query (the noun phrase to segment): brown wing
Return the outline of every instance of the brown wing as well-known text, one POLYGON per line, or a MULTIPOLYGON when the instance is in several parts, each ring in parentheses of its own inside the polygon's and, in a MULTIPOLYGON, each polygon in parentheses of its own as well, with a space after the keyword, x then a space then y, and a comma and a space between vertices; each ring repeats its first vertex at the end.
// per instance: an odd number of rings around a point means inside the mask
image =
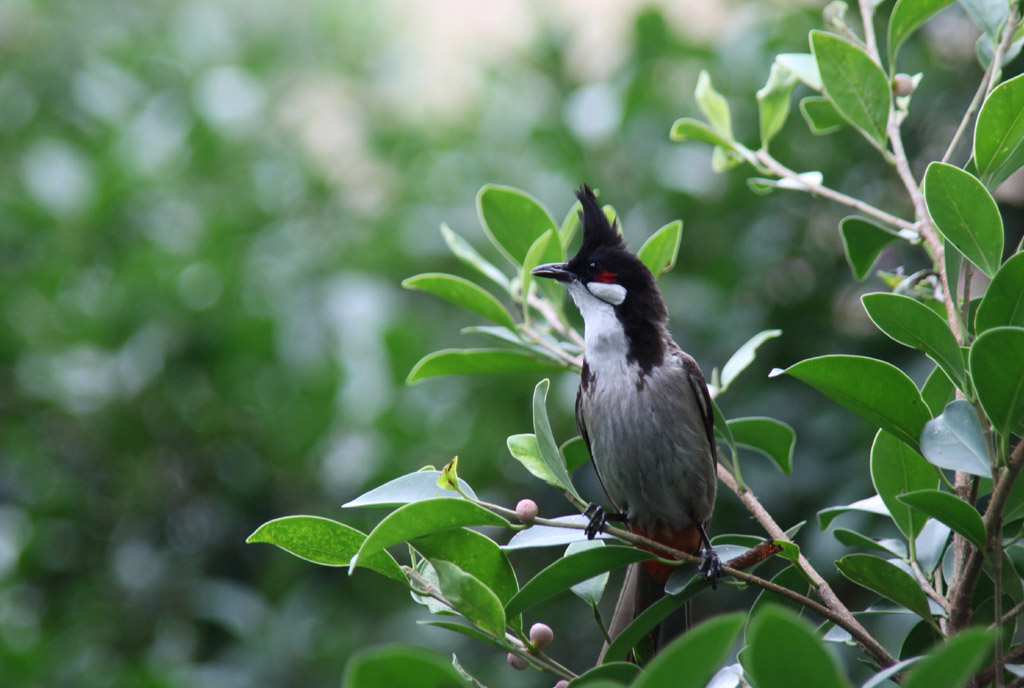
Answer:
POLYGON ((717 465, 717 452, 714 431, 714 415, 712 403, 705 379, 698 365, 692 357, 684 355, 684 366, 686 374, 694 393, 704 421, 707 436, 712 455, 713 465, 717 465))
POLYGON ((620 507, 614 501, 609 494, 593 456, 593 452, 589 436, 586 427, 582 404, 583 394, 591 382, 591 376, 585 359, 581 373, 581 381, 577 391, 575 410, 577 428, 587 447, 596 474, 608 501, 617 512, 621 511, 620 507))

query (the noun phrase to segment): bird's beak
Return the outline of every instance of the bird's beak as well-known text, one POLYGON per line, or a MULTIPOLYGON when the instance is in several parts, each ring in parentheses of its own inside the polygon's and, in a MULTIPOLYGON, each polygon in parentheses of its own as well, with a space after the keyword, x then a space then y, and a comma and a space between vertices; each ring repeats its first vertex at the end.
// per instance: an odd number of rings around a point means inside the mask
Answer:
POLYGON ((571 281, 576 278, 574 273, 567 269, 567 263, 551 263, 538 266, 531 270, 531 274, 538 277, 552 278, 560 282, 566 282, 571 281))

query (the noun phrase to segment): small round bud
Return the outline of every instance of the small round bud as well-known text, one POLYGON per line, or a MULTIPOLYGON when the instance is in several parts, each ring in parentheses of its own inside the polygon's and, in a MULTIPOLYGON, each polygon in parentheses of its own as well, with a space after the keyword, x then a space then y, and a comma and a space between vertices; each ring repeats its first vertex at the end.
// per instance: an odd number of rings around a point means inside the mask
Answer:
POLYGON ((538 649, 542 648, 550 644, 553 640, 553 631, 549 626, 543 623, 534 623, 530 629, 529 634, 530 642, 538 649))
POLYGON ((563 680, 559 680, 555 685, 554 688, 568 688, 569 682, 568 680, 562 679, 563 680))
POLYGON ((528 666, 527 662, 520 657, 510 652, 507 656, 507 661, 511 667, 517 670, 525 670, 528 666))
POLYGON ((537 504, 532 499, 523 499, 518 502, 515 510, 517 518, 525 525, 532 525, 539 512, 537 504))
POLYGON ((895 74, 893 81, 893 91, 896 96, 903 97, 911 95, 915 88, 914 78, 904 73, 895 74))

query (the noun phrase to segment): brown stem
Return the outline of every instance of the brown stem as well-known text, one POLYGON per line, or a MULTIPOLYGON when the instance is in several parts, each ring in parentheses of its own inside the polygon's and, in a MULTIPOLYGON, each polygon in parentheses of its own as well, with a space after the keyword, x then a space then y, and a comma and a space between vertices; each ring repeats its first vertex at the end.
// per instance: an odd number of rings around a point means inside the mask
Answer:
MULTIPOLYGON (((996 670, 996 665, 994 664, 987 667, 976 674, 974 678, 978 685, 986 685, 992 682, 995 676, 996 670)), ((1013 647, 1004 654, 1004 662, 1009 663, 1015 663, 1024 658, 1024 642, 1013 647)), ((1008 686, 1019 686, 1021 684, 1014 681, 1008 686)))

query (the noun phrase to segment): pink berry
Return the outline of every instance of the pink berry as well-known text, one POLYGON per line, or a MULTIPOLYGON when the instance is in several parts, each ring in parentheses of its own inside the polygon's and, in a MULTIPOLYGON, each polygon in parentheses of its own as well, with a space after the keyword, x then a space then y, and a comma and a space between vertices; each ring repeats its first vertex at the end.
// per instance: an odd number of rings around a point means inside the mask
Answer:
POLYGON ((555 685, 554 688, 567 688, 569 684, 569 680, 561 679, 563 680, 559 680, 555 685))
POLYGON ((532 525, 539 511, 537 504, 532 499, 523 499, 518 502, 516 506, 516 516, 524 525, 532 525))
POLYGON ((903 72, 895 75, 893 82, 893 91, 896 96, 904 97, 912 94, 914 90, 915 86, 913 78, 903 72))
POLYGON ((535 623, 530 629, 529 636, 531 643, 538 649, 542 648, 550 644, 553 640, 553 631, 549 626, 543 623, 535 623))
POLYGON ((508 653, 507 658, 508 663, 516 670, 525 670, 528 666, 527 662, 520 657, 512 653, 508 653))

